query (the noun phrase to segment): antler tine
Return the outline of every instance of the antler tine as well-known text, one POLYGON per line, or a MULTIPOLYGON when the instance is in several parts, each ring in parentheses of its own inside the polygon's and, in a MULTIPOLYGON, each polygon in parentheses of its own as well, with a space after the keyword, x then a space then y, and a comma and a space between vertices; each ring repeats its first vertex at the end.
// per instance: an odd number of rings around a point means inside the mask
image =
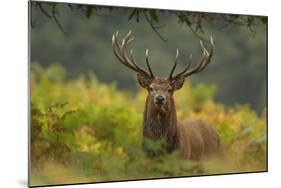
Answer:
POLYGON ((131 29, 129 32, 123 40, 122 43, 121 52, 126 61, 129 62, 129 63, 134 65, 134 67, 138 70, 137 72, 142 74, 149 75, 144 69, 138 66, 135 62, 132 54, 132 49, 131 52, 130 60, 128 57, 126 53, 126 48, 130 42, 134 40, 134 37, 130 38, 131 34, 131 29))
POLYGON ((142 68, 137 65, 133 59, 132 50, 131 51, 130 60, 126 52, 127 45, 134 40, 134 37, 130 37, 132 32, 130 30, 129 32, 126 36, 122 41, 121 48, 117 39, 118 32, 114 33, 112 39, 112 44, 113 50, 115 55, 122 64, 126 66, 140 74, 145 74, 143 75, 151 76, 142 68))
POLYGON ((152 78, 154 78, 154 75, 152 71, 149 63, 148 56, 149 51, 150 50, 146 49, 146 64, 152 78))
POLYGON ((122 55, 122 54, 119 44, 117 40, 118 30, 114 35, 113 33, 112 42, 113 51, 115 55, 122 64, 132 69, 137 72, 138 72, 136 68, 127 62, 122 55))
POLYGON ((170 79, 171 80, 173 80, 181 76, 191 67, 192 61, 192 54, 190 54, 189 58, 189 62, 186 68, 175 76, 170 79))
POLYGON ((208 53, 207 49, 204 46, 201 40, 200 42, 203 52, 203 56, 201 61, 200 64, 193 69, 185 73, 184 76, 186 77, 192 74, 197 73, 205 69, 205 68, 211 61, 211 59, 213 52, 214 45, 212 37, 210 39, 211 47, 208 53))
POLYGON ((134 40, 133 36, 132 38, 130 38, 132 31, 131 33, 131 29, 126 36, 122 41, 121 49, 122 48, 126 48, 129 43, 134 40))
POLYGON ((123 58, 120 56, 119 52, 120 54, 120 49, 119 44, 116 38, 117 38, 118 34, 118 30, 114 35, 113 33, 112 39, 112 43, 113 51, 117 58, 121 61, 122 60, 123 62, 123 58))
POLYGON ((214 42, 213 44, 213 39, 211 36, 210 41, 211 47, 209 51, 205 48, 202 41, 200 39, 200 44, 203 51, 203 56, 201 62, 194 68, 189 71, 188 70, 191 64, 191 59, 192 55, 190 58, 190 63, 188 67, 176 76, 171 79, 175 79, 181 76, 182 76, 186 77, 191 75, 195 73, 197 73, 205 69, 206 66, 211 62, 211 58, 213 54, 214 42))
POLYGON ((118 42, 119 41, 116 41, 117 36, 118 34, 118 30, 114 35, 113 33, 112 40, 112 45, 113 51, 115 55, 120 61, 121 62, 123 63, 123 59, 120 55, 119 52, 120 54, 120 48, 118 42))
POLYGON ((149 75, 144 69, 140 67, 136 64, 134 59, 133 56, 133 50, 131 50, 130 53, 130 59, 132 63, 135 67, 136 68, 141 72, 144 74, 149 75))
POLYGON ((171 71, 169 75, 169 79, 171 80, 173 76, 174 71, 176 68, 178 60, 179 52, 178 48, 176 51, 176 57, 174 63, 174 64, 171 71))

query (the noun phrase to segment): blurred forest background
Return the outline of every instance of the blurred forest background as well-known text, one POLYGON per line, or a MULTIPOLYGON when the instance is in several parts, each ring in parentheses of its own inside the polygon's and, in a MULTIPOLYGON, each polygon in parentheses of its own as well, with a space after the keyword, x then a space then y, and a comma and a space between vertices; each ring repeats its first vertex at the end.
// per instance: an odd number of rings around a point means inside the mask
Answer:
POLYGON ((266 170, 266 115, 267 51, 267 18, 259 16, 246 16, 145 9, 54 3, 32 2, 30 7, 31 41, 31 159, 32 164, 31 175, 32 185, 37 185, 134 179, 243 172, 266 170), (161 76, 167 76, 173 64, 177 47, 180 51, 180 60, 176 72, 185 68, 189 54, 193 54, 193 66, 201 61, 202 53, 199 42, 201 39, 207 46, 210 35, 215 39, 215 49, 211 64, 202 72, 187 79, 184 87, 175 94, 178 120, 188 118, 205 120, 214 126, 221 136, 222 142, 223 158, 199 163, 181 160, 177 153, 154 159, 147 159, 141 151, 141 124, 146 92, 137 85, 135 74, 119 63, 112 52, 111 41, 114 32, 119 31, 119 36, 124 37, 131 29, 136 40, 131 44, 137 64, 145 66, 145 49, 150 48, 150 63, 155 74, 161 76))
POLYGON ((135 9, 129 9, 95 6, 72 5, 71 9, 67 4, 41 4, 32 6, 32 17, 31 62, 41 64, 44 68, 54 64, 59 64, 67 70, 66 79, 73 79, 78 77, 82 74, 86 76, 93 72, 100 81, 108 83, 116 82, 118 88, 135 92, 137 87, 134 73, 118 63, 112 51, 111 40, 114 32, 119 31, 120 35, 125 36, 131 29, 136 39, 131 47, 134 51, 136 62, 144 66, 146 48, 150 49, 151 66, 156 75, 167 76, 174 60, 177 47, 180 51, 180 62, 177 70, 181 70, 185 67, 189 54, 193 54, 193 64, 200 63, 202 52, 197 35, 201 35, 207 39, 212 35, 215 42, 215 50, 211 65, 199 75, 188 78, 195 84, 201 82, 218 85, 215 100, 228 105, 233 105, 238 103, 251 105, 256 111, 260 112, 264 109, 266 100, 266 67, 267 60, 266 52, 267 48, 266 27, 266 18, 256 19, 246 16, 238 17, 234 15, 221 19, 221 15, 213 14, 183 13, 186 17, 168 11, 155 11, 151 13, 142 9, 135 13, 135 9), (189 18, 188 22, 193 23, 194 29, 190 29, 184 18, 189 18), (156 27, 152 29, 148 20, 151 20, 156 27), (55 10, 56 19, 51 18, 55 10), (159 37, 158 32, 166 42, 159 37), (153 29, 157 30, 157 34, 153 29))

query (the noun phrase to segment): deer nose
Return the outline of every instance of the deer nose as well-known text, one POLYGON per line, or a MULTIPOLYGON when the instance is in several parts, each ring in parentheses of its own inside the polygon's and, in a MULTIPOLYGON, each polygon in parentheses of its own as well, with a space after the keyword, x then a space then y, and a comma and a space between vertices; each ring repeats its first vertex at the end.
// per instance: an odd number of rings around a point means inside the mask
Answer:
POLYGON ((163 103, 164 99, 164 97, 160 95, 159 94, 156 98, 157 103, 163 103))

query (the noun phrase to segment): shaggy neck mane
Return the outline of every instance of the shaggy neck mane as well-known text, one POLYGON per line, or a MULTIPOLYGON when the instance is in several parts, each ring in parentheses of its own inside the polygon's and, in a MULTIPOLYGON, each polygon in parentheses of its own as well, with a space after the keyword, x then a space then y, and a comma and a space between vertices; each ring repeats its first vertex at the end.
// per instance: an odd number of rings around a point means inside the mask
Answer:
POLYGON ((143 138, 145 139, 149 139, 153 141, 156 141, 164 139, 165 143, 164 146, 168 153, 176 149, 178 141, 177 138, 177 124, 176 111, 173 98, 171 100, 168 109, 164 112, 158 108, 153 104, 152 105, 152 100, 149 100, 149 95, 146 100, 146 104, 144 112, 143 125, 143 138))

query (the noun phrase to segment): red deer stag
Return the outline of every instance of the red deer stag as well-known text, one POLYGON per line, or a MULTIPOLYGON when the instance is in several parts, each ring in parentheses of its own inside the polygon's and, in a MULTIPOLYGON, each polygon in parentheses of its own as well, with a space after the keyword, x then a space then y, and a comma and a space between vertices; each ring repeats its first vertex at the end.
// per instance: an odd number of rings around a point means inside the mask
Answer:
POLYGON ((186 68, 175 76, 173 74, 177 65, 179 50, 177 49, 175 61, 168 78, 163 78, 155 77, 149 64, 148 55, 148 48, 146 51, 146 63, 148 70, 147 71, 136 64, 134 59, 132 50, 130 51, 130 55, 127 54, 127 45, 134 40, 130 31, 120 44, 117 40, 118 31, 112 36, 112 43, 113 51, 118 60, 124 65, 137 73, 137 79, 141 87, 147 89, 148 95, 146 99, 145 108, 143 115, 143 149, 147 154, 147 155, 152 157, 159 154, 158 150, 152 149, 146 141, 149 140, 156 142, 161 140, 164 141, 161 146, 162 150, 169 153, 177 149, 179 149, 184 159, 199 160, 204 156, 211 153, 215 153, 219 147, 219 136, 215 130, 210 126, 202 121, 198 120, 178 122, 177 119, 175 105, 173 97, 173 93, 183 86, 185 78, 201 71, 210 63, 213 52, 213 41, 211 37, 211 47, 209 51, 204 47, 202 41, 200 41, 203 51, 203 56, 200 64, 193 69, 189 69, 191 64, 191 58, 186 68))

